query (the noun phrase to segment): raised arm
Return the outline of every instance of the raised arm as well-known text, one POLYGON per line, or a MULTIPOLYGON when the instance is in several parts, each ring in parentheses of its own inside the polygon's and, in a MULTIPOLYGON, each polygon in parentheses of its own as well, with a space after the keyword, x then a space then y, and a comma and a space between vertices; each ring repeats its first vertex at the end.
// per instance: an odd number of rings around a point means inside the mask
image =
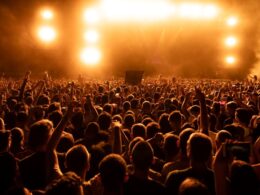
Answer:
POLYGON ((90 122, 97 121, 98 115, 98 113, 95 107, 94 106, 92 101, 89 95, 86 98, 86 103, 84 104, 85 114, 85 120, 87 125, 90 122))
POLYGON ((215 183, 216 191, 216 195, 228 195, 228 185, 226 179, 228 175, 229 170, 228 167, 228 156, 223 154, 225 154, 225 145, 223 144, 217 152, 216 155, 215 159, 213 162, 213 168, 215 176, 215 183))
POLYGON ((47 149, 46 153, 47 157, 47 164, 48 180, 49 182, 58 177, 62 175, 62 173, 59 166, 58 159, 57 155, 56 148, 58 144, 63 131, 65 129, 66 125, 70 118, 73 112, 73 106, 72 97, 71 99, 71 103, 70 101, 68 109, 67 111, 58 125, 55 129, 47 145, 47 149))
POLYGON ((190 92, 186 94, 183 102, 181 107, 181 111, 185 116, 188 120, 189 117, 189 114, 187 110, 188 105, 190 100, 191 92, 190 92))
POLYGON ((27 83, 30 77, 31 72, 29 71, 27 71, 23 80, 23 82, 20 88, 19 99, 19 101, 22 101, 23 99, 24 93, 26 86, 27 83))
POLYGON ((33 105, 36 105, 38 101, 39 97, 41 94, 44 88, 45 83, 43 82, 45 81, 40 81, 36 84, 35 89, 38 88, 39 88, 35 96, 34 97, 33 105))
POLYGON ((121 156, 122 152, 122 144, 121 129, 121 124, 117 124, 117 121, 116 124, 113 125, 112 134, 113 134, 112 137, 113 137, 112 148, 113 153, 120 154, 121 156))
POLYGON ((204 93, 201 92, 201 90, 196 88, 196 96, 198 97, 200 104, 200 128, 199 130, 203 133, 207 135, 209 135, 208 128, 208 120, 207 109, 206 104, 205 97, 204 93))

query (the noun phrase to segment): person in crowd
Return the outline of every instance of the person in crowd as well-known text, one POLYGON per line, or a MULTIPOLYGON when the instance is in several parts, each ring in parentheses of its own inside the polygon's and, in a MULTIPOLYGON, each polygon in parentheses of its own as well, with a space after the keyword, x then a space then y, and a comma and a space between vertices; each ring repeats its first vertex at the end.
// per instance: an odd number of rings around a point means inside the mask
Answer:
POLYGON ((166 179, 165 186, 166 184, 167 193, 170 194, 177 194, 180 186, 182 182, 186 179, 190 177, 197 179, 200 181, 208 188, 211 195, 215 195, 215 185, 214 172, 208 166, 208 164, 212 157, 212 144, 210 139, 207 135, 200 133, 193 133, 190 137, 188 141, 187 150, 188 155, 190 159, 190 167, 186 169, 182 170, 176 170, 169 173, 166 179))
POLYGON ((96 79, 82 79, 72 82, 67 79, 58 79, 45 76, 43 80, 30 78, 29 70, 21 82, 13 79, 0 78, 0 85, 3 98, 0 103, 0 194, 62 194, 90 194, 94 195, 113 194, 117 195, 140 194, 176 194, 184 195, 189 194, 226 195, 255 194, 259 193, 260 164, 260 139, 259 134, 260 89, 259 81, 251 82, 246 81, 242 82, 227 80, 199 79, 177 79, 165 81, 152 78, 145 78, 139 86, 131 86, 120 79, 116 79, 104 81, 96 79), (232 146, 232 143, 247 147, 247 153, 230 153, 226 146, 232 146), (214 159, 212 171, 210 162, 214 159))
POLYGON ((126 182, 125 187, 125 194, 127 195, 142 194, 149 194, 153 195, 158 194, 165 194, 165 190, 163 186, 159 183, 153 180, 148 177, 148 173, 153 161, 153 151, 151 146, 148 142, 144 141, 138 141, 140 142, 136 143, 132 151, 131 157, 134 170, 133 169, 133 174, 129 175, 128 181, 126 182))

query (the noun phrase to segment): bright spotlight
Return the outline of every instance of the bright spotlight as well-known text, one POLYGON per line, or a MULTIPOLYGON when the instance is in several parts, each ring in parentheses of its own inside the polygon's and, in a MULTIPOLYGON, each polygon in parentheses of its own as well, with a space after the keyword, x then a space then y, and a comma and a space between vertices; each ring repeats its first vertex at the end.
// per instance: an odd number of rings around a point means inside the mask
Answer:
POLYGON ((178 4, 174 4, 167 0, 140 0, 136 1, 132 0, 103 0, 100 6, 100 10, 102 11, 103 16, 109 20, 114 21, 140 21, 144 22, 164 20, 171 17, 178 17, 186 19, 213 19, 219 14, 220 10, 216 5, 212 4, 183 3, 178 4))
POLYGON ((46 20, 50 20, 53 19, 53 15, 54 16, 52 11, 47 9, 45 11, 44 9, 41 13, 42 18, 46 20))
POLYGON ((56 36, 57 36, 56 32, 53 27, 47 26, 43 26, 39 28, 38 31, 38 37, 39 37, 41 41, 48 43, 49 43, 55 40, 56 36))
POLYGON ((188 3, 184 3, 179 6, 179 13, 180 17, 192 19, 211 19, 215 18, 218 14, 219 13, 219 9, 217 6, 209 4, 200 4, 188 3))
POLYGON ((227 21, 227 25, 231 27, 236 26, 236 25, 238 22, 237 18, 233 16, 232 16, 228 18, 227 21))
POLYGON ((98 64, 100 62, 101 58, 101 53, 99 49, 92 47, 90 47, 85 49, 81 52, 80 57, 81 61, 85 64, 89 66, 94 66, 98 64))
POLYGON ((96 43, 99 39, 99 33, 95 30, 89 30, 84 34, 84 38, 87 42, 92 43, 96 43))
POLYGON ((225 41, 226 46, 231 47, 235 46, 237 43, 237 39, 235 37, 231 36, 229 37, 227 37, 225 41))
POLYGON ((236 62, 236 58, 233 56, 227 56, 226 59, 226 63, 230 65, 232 65, 236 62))
POLYGON ((97 22, 98 22, 99 18, 99 16, 98 11, 94 8, 90 8, 86 10, 84 14, 84 18, 87 23, 93 24, 97 22))

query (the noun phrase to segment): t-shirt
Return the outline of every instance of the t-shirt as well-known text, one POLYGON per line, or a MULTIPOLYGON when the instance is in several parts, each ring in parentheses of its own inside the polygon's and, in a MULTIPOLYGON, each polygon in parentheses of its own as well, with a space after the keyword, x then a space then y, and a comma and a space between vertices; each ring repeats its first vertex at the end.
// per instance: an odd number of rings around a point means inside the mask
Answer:
POLYGON ((165 193, 165 189, 163 185, 151 179, 145 179, 143 180, 136 177, 132 175, 130 175, 128 180, 125 184, 124 189, 124 195, 164 195, 165 193))
POLYGON ((165 183, 167 194, 178 194, 178 190, 180 185, 185 179, 189 178, 193 178, 197 179, 201 182, 206 185, 210 192, 210 195, 215 195, 215 184, 214 173, 213 171, 209 169, 205 169, 204 171, 199 171, 195 170, 192 168, 186 168, 188 169, 181 170, 177 170, 170 172, 167 178, 165 183))

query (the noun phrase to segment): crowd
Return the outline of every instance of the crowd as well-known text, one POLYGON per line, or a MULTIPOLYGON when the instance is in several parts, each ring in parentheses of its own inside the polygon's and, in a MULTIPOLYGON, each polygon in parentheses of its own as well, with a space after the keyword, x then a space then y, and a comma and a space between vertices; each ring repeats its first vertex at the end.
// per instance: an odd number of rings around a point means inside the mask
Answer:
POLYGON ((0 194, 23 195, 32 194, 39 195, 83 195, 196 195, 260 195, 260 87, 258 79, 241 81, 189 79, 176 79, 152 78, 146 79, 139 85, 133 86, 126 84, 121 80, 100 81, 96 80, 85 80, 81 77, 73 82, 66 80, 53 80, 46 74, 42 80, 31 79, 28 71, 22 80, 16 80, 1 78, 0 83, 0 194))

